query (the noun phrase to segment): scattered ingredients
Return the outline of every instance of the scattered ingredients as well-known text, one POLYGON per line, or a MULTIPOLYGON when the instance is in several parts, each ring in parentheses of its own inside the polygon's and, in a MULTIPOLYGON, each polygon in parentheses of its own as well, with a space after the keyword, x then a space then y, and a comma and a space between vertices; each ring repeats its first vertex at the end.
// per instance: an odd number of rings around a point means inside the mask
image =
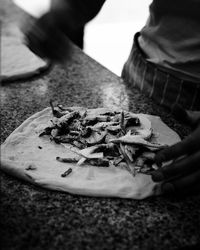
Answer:
POLYGON ((73 158, 66 158, 56 157, 56 160, 60 162, 67 163, 72 163, 77 162, 77 159, 73 158))
POLYGON ((124 145, 120 144, 119 150, 121 154, 122 154, 127 165, 126 166, 127 170, 135 176, 136 172, 135 174, 135 170, 134 166, 128 156, 125 151, 125 149, 124 145))
POLYGON ((38 168, 33 164, 28 165, 25 169, 28 171, 31 170, 36 170, 38 168))
MULTIPOLYGON (((137 116, 126 111, 109 110, 105 108, 99 109, 88 109, 80 107, 66 108, 61 105, 54 106, 51 100, 50 104, 53 116, 48 126, 44 128, 38 136, 49 136, 52 142, 63 145, 69 144, 77 150, 70 149, 78 156, 73 158, 65 157, 63 158, 58 156, 55 160, 65 163, 75 163, 80 166, 86 163, 94 166, 107 167, 111 166, 125 168, 134 176, 138 173, 143 173, 147 174, 154 170, 157 167, 154 161, 155 156, 155 152, 167 146, 150 142, 153 132, 151 129, 144 129, 141 125, 140 119, 137 116)), ((70 167, 66 172, 61 175, 63 178, 73 171, 70 167)))
POLYGON ((154 143, 149 142, 141 137, 140 135, 132 135, 129 133, 125 134, 127 135, 114 139, 110 141, 114 143, 119 143, 132 144, 141 145, 145 147, 154 148, 162 148, 166 147, 166 145, 162 145, 154 143))
POLYGON ((126 132, 124 124, 124 113, 122 110, 121 115, 120 125, 122 134, 125 135, 126 132))
POLYGON ((72 168, 70 168, 62 174, 61 173, 61 177, 66 177, 67 176, 72 172, 72 168))

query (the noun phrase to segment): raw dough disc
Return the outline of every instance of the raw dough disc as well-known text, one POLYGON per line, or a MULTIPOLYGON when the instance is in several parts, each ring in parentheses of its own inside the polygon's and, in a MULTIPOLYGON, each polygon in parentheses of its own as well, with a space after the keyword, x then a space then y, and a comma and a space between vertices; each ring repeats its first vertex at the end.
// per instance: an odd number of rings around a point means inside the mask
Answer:
MULTIPOLYGON (((45 188, 77 194, 91 196, 116 197, 138 199, 143 199, 152 195, 160 194, 159 189, 159 185, 153 182, 150 175, 138 174, 134 177, 125 169, 113 167, 95 167, 90 165, 78 166, 72 163, 62 163, 57 161, 55 157, 76 157, 75 153, 61 145, 51 142, 49 137, 39 137, 37 132, 41 130, 41 126, 45 126, 53 116, 50 108, 47 108, 33 115, 25 121, 14 131, 11 134, 1 146, 1 169, 8 173, 45 188), (73 168, 73 172, 66 178, 62 178, 62 174, 69 168, 73 168), (33 170, 26 169, 32 166, 33 170)), ((163 144, 172 145, 180 140, 179 136, 165 124, 161 120, 158 116, 149 116, 142 114, 136 114, 144 126, 151 124, 151 127, 156 134, 155 141, 163 144)), ((99 108, 96 112, 98 115, 99 108)))
POLYGON ((21 37, 14 34, 4 34, 1 38, 1 81, 5 83, 6 82, 11 82, 28 78, 39 75, 40 74, 49 68, 50 65, 46 62, 38 57, 30 51, 22 41, 21 37))

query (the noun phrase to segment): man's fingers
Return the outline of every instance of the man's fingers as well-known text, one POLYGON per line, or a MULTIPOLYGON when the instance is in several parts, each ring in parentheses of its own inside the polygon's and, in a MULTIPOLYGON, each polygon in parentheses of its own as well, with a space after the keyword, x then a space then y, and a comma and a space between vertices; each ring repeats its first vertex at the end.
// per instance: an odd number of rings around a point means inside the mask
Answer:
POLYGON ((200 127, 198 127, 195 131, 179 143, 175 144, 164 149, 157 153, 157 154, 155 157, 155 162, 159 165, 160 165, 164 162, 166 162, 170 160, 175 159, 181 156, 186 155, 199 150, 200 148, 200 127))
POLYGON ((200 169, 200 151, 197 152, 189 156, 182 158, 181 159, 176 161, 173 163, 163 167, 158 170, 153 172, 152 175, 152 177, 153 181, 158 182, 179 176, 184 175, 188 173, 194 172, 199 169, 200 169))
POLYGON ((161 189, 164 194, 177 193, 186 193, 189 191, 191 191, 200 190, 200 170, 198 171, 192 173, 192 174, 176 179, 172 181, 163 183, 161 187, 161 189))
POLYGON ((34 33, 31 33, 27 34, 26 38, 27 38, 26 42, 28 47, 36 54, 42 58, 47 58, 51 59, 55 61, 60 61, 67 58, 70 54, 69 47, 69 43, 67 37, 63 34, 59 34, 58 30, 57 32, 53 32, 55 36, 47 36, 46 40, 40 39, 42 38, 38 36, 34 33))

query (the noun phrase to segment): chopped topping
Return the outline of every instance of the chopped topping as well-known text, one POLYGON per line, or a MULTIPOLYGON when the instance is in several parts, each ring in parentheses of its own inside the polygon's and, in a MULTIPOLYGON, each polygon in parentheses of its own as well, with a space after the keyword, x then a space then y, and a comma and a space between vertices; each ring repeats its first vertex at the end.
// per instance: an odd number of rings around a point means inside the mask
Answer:
POLYGON ((145 159, 142 157, 138 157, 136 161, 135 160, 135 165, 138 167, 143 167, 145 162, 145 159))
POLYGON ((155 153, 151 152, 146 152, 148 151, 142 153, 142 157, 143 157, 150 160, 154 160, 155 156, 155 153))
POLYGON ((79 117, 80 116, 79 112, 75 111, 74 111, 70 113, 68 113, 64 115, 59 119, 58 120, 56 124, 57 127, 60 128, 65 128, 66 126, 66 128, 72 123, 74 119, 79 117))
POLYGON ((124 113, 122 110, 121 115, 120 125, 122 134, 125 135, 126 133, 124 122, 124 113))
POLYGON ((144 139, 139 135, 133 135, 127 134, 124 136, 120 137, 116 139, 111 140, 110 142, 117 143, 134 144, 138 145, 142 145, 146 147, 149 147, 161 149, 161 148, 166 147, 166 145, 156 144, 158 143, 153 143, 149 142, 144 139))
POLYGON ((71 157, 68 158, 56 157, 56 160, 60 162, 67 163, 72 163, 77 162, 77 159, 75 158, 69 158, 71 157))
POLYGON ((128 171, 133 174, 134 177, 136 173, 135 174, 135 170, 134 166, 131 161, 127 155, 125 151, 125 149, 124 144, 123 146, 120 142, 119 152, 120 151, 123 156, 125 161, 127 165, 127 167, 126 165, 128 171))
POLYGON ((27 166, 26 169, 26 170, 30 171, 28 170, 36 170, 38 168, 33 164, 31 164, 27 166))
POLYGON ((102 167, 109 167, 109 160, 105 159, 102 159, 98 158, 100 159, 94 159, 96 160, 93 159, 87 161, 92 165, 102 167))
POLYGON ((106 131, 93 131, 91 135, 89 135, 91 136, 87 138, 86 141, 88 145, 94 145, 98 144, 102 142, 107 133, 106 131))
POLYGON ((135 126, 139 126, 140 125, 140 121, 138 117, 128 117, 127 119, 126 117, 125 127, 127 128, 128 127, 135 126))
POLYGON ((61 177, 65 177, 69 175, 72 171, 72 169, 70 168, 62 174, 61 173, 61 177))
MULTIPOLYGON (((50 136, 50 139, 56 143, 63 145, 69 144, 74 146, 77 150, 72 152, 77 153, 77 157, 72 158, 66 157, 57 157, 56 160, 65 163, 74 163, 79 166, 85 164, 85 163, 96 166, 108 167, 111 165, 124 168, 125 167, 134 177, 138 172, 147 174, 151 171, 157 168, 154 161, 155 155, 154 151, 159 150, 167 146, 150 142, 152 131, 151 129, 142 129, 140 120, 137 116, 125 111, 110 111, 107 109, 86 109, 78 107, 67 108, 59 104, 55 108, 51 100, 50 104, 53 116, 49 124, 39 135, 40 137, 45 135, 50 136)), ((73 170, 69 170, 64 173, 62 177, 66 176, 73 170)))
POLYGON ((55 128, 51 130, 51 136, 54 137, 58 136, 59 134, 59 129, 55 128))
POLYGON ((50 104, 52 111, 53 116, 59 118, 61 117, 69 111, 65 111, 59 108, 59 105, 56 109, 53 105, 53 101, 51 100, 50 99, 50 104))

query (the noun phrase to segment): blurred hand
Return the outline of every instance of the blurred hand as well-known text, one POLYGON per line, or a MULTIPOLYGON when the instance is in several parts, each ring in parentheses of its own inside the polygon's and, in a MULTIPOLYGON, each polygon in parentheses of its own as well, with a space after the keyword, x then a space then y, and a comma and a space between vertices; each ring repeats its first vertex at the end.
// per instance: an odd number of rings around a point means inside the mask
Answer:
POLYGON ((25 42, 26 44, 30 49, 32 51, 41 58, 48 59, 55 62, 61 62, 67 59, 70 55, 70 44, 69 40, 65 34, 56 23, 55 19, 55 15, 50 11, 39 19, 34 21, 29 27, 26 27, 25 34, 25 42))
POLYGON ((152 177, 153 181, 157 182, 161 182, 161 191, 166 194, 170 193, 183 194, 189 194, 200 191, 200 112, 192 113, 188 113, 184 111, 179 107, 175 108, 175 115, 178 111, 179 119, 183 118, 183 120, 192 125, 195 129, 190 135, 180 142, 165 149, 156 154, 155 161, 159 167, 164 163, 172 160, 171 163, 160 168, 152 173, 152 177))
POLYGON ((23 29, 25 34, 26 40, 27 45, 34 53, 43 58, 47 58, 53 61, 58 62, 62 62, 66 60, 71 54, 71 41, 81 48, 83 48, 83 42, 84 28, 85 24, 95 17, 100 10, 105 1, 106 0, 89 0, 85 1, 79 0, 51 0, 51 8, 49 12, 43 16, 38 20, 33 21, 33 20, 30 16, 27 23, 25 23, 23 29))

